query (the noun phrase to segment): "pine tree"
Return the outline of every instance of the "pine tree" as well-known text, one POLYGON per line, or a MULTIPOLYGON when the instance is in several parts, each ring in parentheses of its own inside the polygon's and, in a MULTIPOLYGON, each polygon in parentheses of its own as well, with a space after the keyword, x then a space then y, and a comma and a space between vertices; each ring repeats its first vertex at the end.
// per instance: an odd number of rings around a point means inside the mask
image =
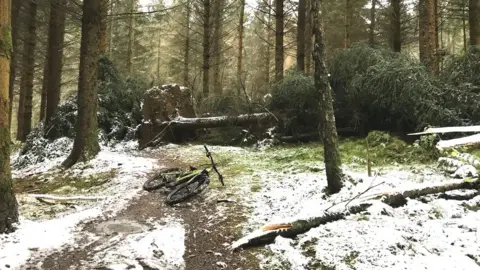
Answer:
POLYGON ((428 69, 432 74, 438 74, 438 63, 436 55, 436 38, 437 40, 436 25, 435 0, 419 0, 419 38, 420 60, 428 69))
POLYGON ((470 45, 473 46, 480 46, 480 5, 479 0, 469 0, 469 19, 470 45))

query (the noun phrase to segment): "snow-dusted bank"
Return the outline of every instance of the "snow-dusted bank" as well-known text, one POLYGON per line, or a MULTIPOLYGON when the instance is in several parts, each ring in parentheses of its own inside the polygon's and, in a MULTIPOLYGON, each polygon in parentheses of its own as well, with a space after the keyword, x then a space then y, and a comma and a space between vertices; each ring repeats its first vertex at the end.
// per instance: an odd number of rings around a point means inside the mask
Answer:
MULTIPOLYGON (((62 214, 53 219, 45 220, 28 220, 20 214, 20 222, 17 229, 14 233, 6 235, 0 235, 0 269, 7 267, 11 269, 18 269, 31 257, 42 257, 67 245, 73 247, 78 246, 76 239, 82 235, 77 224, 95 219, 105 219, 115 215, 127 205, 131 199, 137 196, 146 177, 146 173, 158 166, 153 159, 141 157, 133 150, 137 145, 125 144, 114 147, 103 147, 97 157, 86 164, 77 164, 66 172, 61 172, 58 167, 69 152, 59 153, 54 159, 47 159, 40 163, 28 166, 20 170, 13 170, 14 177, 24 177, 28 175, 36 175, 47 172, 51 175, 57 173, 68 173, 82 176, 94 174, 116 169, 116 176, 108 181, 95 195, 107 196, 104 200, 77 207, 75 211, 62 214)), ((174 223, 174 227, 158 226, 157 230, 136 236, 130 236, 139 241, 147 241, 151 238, 156 239, 157 244, 171 239, 158 240, 159 235, 166 231, 174 230, 176 236, 183 235, 181 225, 174 223)), ((180 258, 174 257, 172 264, 182 265, 182 252, 178 252, 180 258)), ((128 245, 129 237, 123 245, 128 245)), ((13 161, 19 157, 14 155, 13 161)))

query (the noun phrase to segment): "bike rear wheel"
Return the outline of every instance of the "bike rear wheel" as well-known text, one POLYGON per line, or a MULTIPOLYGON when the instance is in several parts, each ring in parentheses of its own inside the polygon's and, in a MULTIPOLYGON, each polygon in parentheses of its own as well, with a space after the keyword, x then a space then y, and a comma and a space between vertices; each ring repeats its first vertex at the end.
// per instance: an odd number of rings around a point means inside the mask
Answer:
POLYGON ((206 189, 209 184, 210 180, 208 174, 202 173, 197 175, 191 179, 187 182, 180 185, 167 196, 166 201, 167 205, 173 205, 184 201, 194 196, 199 194, 206 189))
POLYGON ((173 180, 174 181, 178 175, 182 174, 183 172, 184 171, 179 168, 169 168, 160 171, 156 173, 147 180, 143 185, 143 189, 147 191, 150 191, 161 188, 163 186, 167 185, 167 183, 173 180))

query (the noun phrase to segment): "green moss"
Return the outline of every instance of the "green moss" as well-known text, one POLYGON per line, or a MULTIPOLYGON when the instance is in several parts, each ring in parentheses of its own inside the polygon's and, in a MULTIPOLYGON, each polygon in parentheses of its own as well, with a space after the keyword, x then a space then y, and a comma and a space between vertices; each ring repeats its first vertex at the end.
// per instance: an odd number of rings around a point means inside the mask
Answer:
POLYGON ((90 191, 96 187, 98 187, 113 179, 116 175, 117 171, 113 168, 112 170, 91 175, 84 177, 74 176, 66 174, 64 175, 54 175, 51 179, 47 180, 38 176, 19 178, 14 180, 14 189, 16 193, 38 193, 61 194, 69 194, 69 188, 75 190, 75 192, 90 191))
POLYGON ((442 213, 441 209, 437 208, 439 207, 435 207, 433 208, 428 212, 431 214, 437 219, 441 219, 443 217, 443 213, 442 213))
POLYGON ((0 40, 0 56, 4 56, 8 58, 10 58, 13 50, 12 41, 11 25, 9 24, 5 24, 0 30, 1 35, 2 33, 0 40))
POLYGON ((357 219, 357 220, 362 221, 369 221, 369 216, 367 215, 359 215, 357 219))

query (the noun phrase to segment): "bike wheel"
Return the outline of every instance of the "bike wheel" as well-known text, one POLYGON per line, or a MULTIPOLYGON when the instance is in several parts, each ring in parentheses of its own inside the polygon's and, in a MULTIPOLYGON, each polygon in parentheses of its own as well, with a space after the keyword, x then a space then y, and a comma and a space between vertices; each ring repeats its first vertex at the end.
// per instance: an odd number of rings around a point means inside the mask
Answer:
POLYGON ((171 178, 175 179, 177 175, 184 173, 182 172, 184 171, 179 168, 169 168, 160 171, 156 173, 147 180, 143 185, 143 189, 147 191, 151 191, 163 187, 161 186, 165 186, 168 182, 172 180, 171 178))
POLYGON ((197 175, 186 183, 180 185, 167 196, 166 201, 167 205, 173 205, 179 203, 196 195, 197 195, 207 188, 208 184, 209 184, 210 180, 208 175, 203 173, 197 175))

